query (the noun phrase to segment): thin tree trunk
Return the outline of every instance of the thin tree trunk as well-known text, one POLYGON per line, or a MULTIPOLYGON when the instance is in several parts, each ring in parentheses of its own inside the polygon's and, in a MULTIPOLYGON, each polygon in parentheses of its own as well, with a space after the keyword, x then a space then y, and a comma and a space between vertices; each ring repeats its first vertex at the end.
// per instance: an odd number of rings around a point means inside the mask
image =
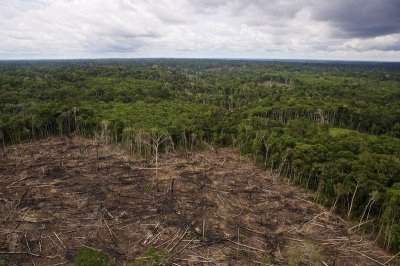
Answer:
POLYGON ((357 181, 356 185, 351 201, 350 205, 347 215, 348 220, 350 218, 354 203, 355 196, 359 186, 359 181, 357 181))

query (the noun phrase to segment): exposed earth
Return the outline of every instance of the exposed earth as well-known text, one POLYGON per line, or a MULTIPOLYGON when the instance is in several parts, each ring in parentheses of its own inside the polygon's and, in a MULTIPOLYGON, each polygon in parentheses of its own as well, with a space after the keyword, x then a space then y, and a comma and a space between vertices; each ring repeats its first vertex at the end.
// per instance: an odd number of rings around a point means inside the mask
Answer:
POLYGON ((72 265, 78 248, 87 247, 103 251, 119 266, 132 262, 151 246, 166 254, 163 261, 165 265, 378 265, 400 265, 398 260, 368 239, 369 237, 326 209, 312 202, 313 195, 289 184, 275 174, 257 167, 248 159, 242 158, 231 149, 206 150, 191 152, 178 152, 161 155, 157 178, 153 159, 141 159, 128 155, 116 146, 99 144, 79 137, 61 138, 51 138, 0 149, 0 261, 4 260, 9 265, 72 265))

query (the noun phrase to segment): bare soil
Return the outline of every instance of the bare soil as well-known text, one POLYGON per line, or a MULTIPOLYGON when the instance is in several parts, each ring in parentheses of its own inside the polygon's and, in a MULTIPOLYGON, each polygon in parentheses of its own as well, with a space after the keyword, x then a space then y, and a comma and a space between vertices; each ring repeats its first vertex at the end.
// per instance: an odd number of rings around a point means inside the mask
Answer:
MULTIPOLYGON (((164 154, 159 160, 159 176, 155 175, 154 162, 150 159, 139 159, 127 155, 116 146, 98 144, 93 141, 76 137, 72 138, 54 138, 8 147, 0 151, 0 259, 11 265, 72 265, 78 247, 88 247, 105 251, 118 266, 133 261, 151 245, 168 254, 164 265, 259 265, 266 261, 276 265, 285 265, 297 261, 301 265, 382 265, 393 257, 358 232, 340 218, 331 214, 324 208, 312 202, 312 195, 287 183, 276 175, 256 167, 250 160, 240 157, 233 150, 224 149, 164 154)), ((399 261, 393 258, 387 265, 399 265, 399 261)))

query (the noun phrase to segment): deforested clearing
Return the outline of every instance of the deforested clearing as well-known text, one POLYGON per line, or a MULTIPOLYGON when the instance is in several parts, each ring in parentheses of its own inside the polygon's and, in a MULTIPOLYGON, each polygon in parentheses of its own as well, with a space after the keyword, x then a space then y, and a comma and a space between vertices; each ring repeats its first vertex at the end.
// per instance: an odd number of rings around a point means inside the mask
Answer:
POLYGON ((290 184, 276 174, 257 167, 251 160, 228 148, 175 152, 159 155, 157 177, 154 159, 145 159, 128 155, 117 146, 103 144, 75 136, 71 137, 50 138, 17 145, 8 146, 0 150, 0 259, 11 265, 73 265, 78 248, 86 247, 106 253, 112 262, 118 265, 140 265, 150 263, 144 255, 150 249, 159 254, 160 265, 398 265, 398 260, 372 242, 368 234, 362 232, 356 224, 350 224, 323 207, 313 203, 313 194, 290 184))

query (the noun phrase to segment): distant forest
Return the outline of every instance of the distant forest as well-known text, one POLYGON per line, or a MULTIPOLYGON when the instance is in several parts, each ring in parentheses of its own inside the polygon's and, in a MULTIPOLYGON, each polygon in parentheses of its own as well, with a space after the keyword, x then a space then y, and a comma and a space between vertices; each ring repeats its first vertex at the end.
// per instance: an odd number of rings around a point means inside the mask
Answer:
POLYGON ((0 140, 3 146, 52 136, 77 134, 106 143, 117 143, 134 155, 148 156, 154 153, 176 150, 200 149, 208 146, 237 148, 243 156, 249 156, 258 165, 276 171, 283 179, 314 191, 315 201, 329 207, 332 211, 360 223, 360 229, 374 237, 385 247, 392 250, 400 250, 400 64, 389 63, 309 62, 185 59, 149 59, 121 60, 108 60, 10 61, 0 61, 0 140))

